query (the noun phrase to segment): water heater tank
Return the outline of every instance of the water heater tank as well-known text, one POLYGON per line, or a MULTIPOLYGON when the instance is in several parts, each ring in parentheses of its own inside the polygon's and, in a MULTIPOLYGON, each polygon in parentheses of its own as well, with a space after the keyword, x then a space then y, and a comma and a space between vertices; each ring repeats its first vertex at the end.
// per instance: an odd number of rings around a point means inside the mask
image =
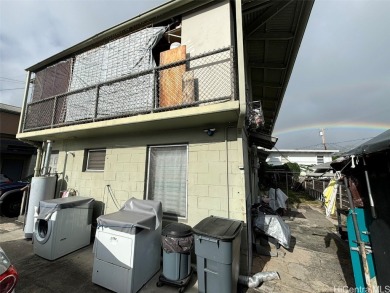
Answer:
POLYGON ((39 201, 44 200, 53 199, 55 195, 56 181, 57 176, 43 176, 41 177, 33 177, 31 181, 30 194, 28 205, 27 214, 25 218, 25 226, 24 228, 25 238, 32 238, 34 230, 34 219, 35 209, 39 207, 39 201))

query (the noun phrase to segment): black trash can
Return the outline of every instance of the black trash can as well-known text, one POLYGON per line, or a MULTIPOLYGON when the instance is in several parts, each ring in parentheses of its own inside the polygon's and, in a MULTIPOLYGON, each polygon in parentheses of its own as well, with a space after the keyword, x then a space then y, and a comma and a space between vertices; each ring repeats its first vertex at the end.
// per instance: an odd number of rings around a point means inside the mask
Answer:
POLYGON ((192 274, 191 265, 191 252, 193 245, 193 234, 192 229, 190 226, 180 223, 171 223, 164 228, 162 232, 163 264, 163 271, 156 286, 161 286, 165 284, 181 287, 185 287, 188 283, 192 274))
POLYGON ((197 258, 198 292, 206 292, 210 293, 219 292, 233 293, 237 292, 237 286, 239 271, 240 255, 241 233, 244 224, 240 221, 211 216, 204 219, 193 228, 195 239, 195 253, 197 258))

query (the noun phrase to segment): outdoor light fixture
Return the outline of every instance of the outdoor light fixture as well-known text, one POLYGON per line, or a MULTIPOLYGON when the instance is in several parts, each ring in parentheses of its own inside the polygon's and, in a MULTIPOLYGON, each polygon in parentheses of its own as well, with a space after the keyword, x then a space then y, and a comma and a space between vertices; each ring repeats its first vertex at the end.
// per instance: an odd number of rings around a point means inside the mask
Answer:
POLYGON ((210 128, 208 129, 204 129, 204 132, 207 133, 208 136, 213 136, 214 132, 215 134, 216 129, 214 128, 210 128))

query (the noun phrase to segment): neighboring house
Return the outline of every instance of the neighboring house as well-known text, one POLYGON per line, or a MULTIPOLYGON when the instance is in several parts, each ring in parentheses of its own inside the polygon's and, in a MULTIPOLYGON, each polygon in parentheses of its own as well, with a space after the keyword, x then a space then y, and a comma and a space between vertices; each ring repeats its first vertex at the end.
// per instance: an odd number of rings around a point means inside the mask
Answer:
POLYGON ((21 109, 22 108, 0 103, 0 173, 4 174, 14 181, 16 181, 27 177, 33 174, 36 156, 36 148, 29 144, 20 141, 16 139, 18 128, 21 109))
POLYGON ((338 150, 303 150, 281 149, 279 150, 273 149, 269 151, 269 155, 265 162, 271 165, 281 165, 289 162, 296 163, 302 167, 305 168, 310 166, 328 163, 332 161, 332 157, 340 151, 338 150))
POLYGON ((27 69, 30 96, 26 94, 23 111, 24 119, 17 137, 22 140, 30 140, 39 143, 49 140, 53 141, 53 150, 58 151, 57 170, 64 170, 67 187, 77 190, 80 195, 91 196, 105 204, 106 213, 117 211, 113 198, 121 205, 129 198, 162 200, 165 221, 176 220, 193 226, 206 217, 212 215, 240 220, 246 223, 242 240, 242 270, 247 271, 251 265, 251 205, 258 192, 257 175, 258 159, 257 146, 271 149, 276 141, 271 136, 314 1, 216 1, 178 0, 169 2, 94 36, 27 69))

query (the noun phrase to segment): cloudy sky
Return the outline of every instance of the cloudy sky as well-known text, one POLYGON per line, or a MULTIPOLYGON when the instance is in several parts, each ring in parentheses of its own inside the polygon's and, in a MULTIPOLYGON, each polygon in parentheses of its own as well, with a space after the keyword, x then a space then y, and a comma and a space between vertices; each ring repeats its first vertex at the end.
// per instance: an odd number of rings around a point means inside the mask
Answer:
POLYGON ((274 132, 275 136, 279 137, 277 148, 313 148, 321 146, 322 141, 318 131, 325 128, 325 140, 329 149, 338 149, 363 143, 365 139, 375 136, 390 128, 390 31, 390 1, 384 0, 346 0, 342 1, 322 0, 317 0, 314 5, 311 16, 301 46, 300 50, 278 118, 274 132))
MULTIPOLYGON (((273 134, 279 138, 277 145, 278 149, 293 148, 321 148, 320 128, 324 128, 328 149, 337 149, 354 146, 390 128, 390 34, 388 30, 390 26, 390 0, 316 0, 273 134)), ((162 0, 39 0, 0 0, 0 102, 21 107, 25 76, 24 69, 104 30, 150 9, 166 1, 162 0)))

